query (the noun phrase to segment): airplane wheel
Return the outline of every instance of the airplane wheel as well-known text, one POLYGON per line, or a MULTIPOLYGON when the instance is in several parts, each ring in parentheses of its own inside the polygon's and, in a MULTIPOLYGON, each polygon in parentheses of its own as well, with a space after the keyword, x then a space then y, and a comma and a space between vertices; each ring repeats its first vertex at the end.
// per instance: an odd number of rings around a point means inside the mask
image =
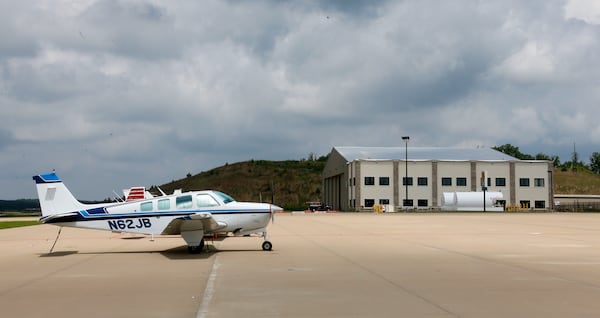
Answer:
POLYGON ((272 249, 272 243, 269 241, 264 241, 262 245, 262 249, 265 251, 271 251, 272 249))
POLYGON ((204 245, 204 240, 203 238, 198 246, 188 246, 188 252, 191 254, 199 254, 203 250, 205 243, 204 245))
POLYGON ((188 252, 191 254, 199 254, 201 250, 198 246, 188 246, 187 249, 188 247, 188 252))

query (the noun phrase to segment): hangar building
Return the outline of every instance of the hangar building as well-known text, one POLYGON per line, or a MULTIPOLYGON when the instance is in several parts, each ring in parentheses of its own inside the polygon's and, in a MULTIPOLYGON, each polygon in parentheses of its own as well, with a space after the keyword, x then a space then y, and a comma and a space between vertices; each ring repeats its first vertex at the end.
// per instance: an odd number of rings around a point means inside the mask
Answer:
POLYGON ((482 191, 482 176, 487 176, 487 191, 502 193, 504 199, 497 201, 506 208, 517 207, 526 209, 545 210, 553 208, 553 162, 541 160, 521 160, 489 148, 397 147, 334 147, 330 153, 323 174, 323 202, 335 209, 346 211, 368 210, 377 204, 389 207, 388 211, 404 209, 440 209, 443 203, 444 193, 482 191))

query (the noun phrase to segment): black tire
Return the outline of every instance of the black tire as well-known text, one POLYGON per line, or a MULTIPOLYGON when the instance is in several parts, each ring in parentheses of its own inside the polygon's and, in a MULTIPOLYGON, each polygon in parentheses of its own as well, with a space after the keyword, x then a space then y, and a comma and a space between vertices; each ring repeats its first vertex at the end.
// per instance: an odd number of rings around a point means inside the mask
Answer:
POLYGON ((198 246, 188 246, 187 249, 188 247, 188 252, 191 254, 199 254, 201 250, 201 249, 198 248, 198 246))
POLYGON ((197 254, 201 253, 203 249, 205 244, 205 243, 203 238, 198 246, 188 246, 188 252, 191 254, 197 254))
POLYGON ((272 243, 269 241, 264 241, 262 245, 262 249, 265 251, 271 251, 272 249, 272 243))

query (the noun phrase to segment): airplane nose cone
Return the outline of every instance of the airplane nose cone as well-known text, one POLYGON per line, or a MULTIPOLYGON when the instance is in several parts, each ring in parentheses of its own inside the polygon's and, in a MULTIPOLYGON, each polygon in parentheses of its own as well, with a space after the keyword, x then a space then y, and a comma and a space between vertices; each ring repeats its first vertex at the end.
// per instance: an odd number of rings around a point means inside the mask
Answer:
POLYGON ((274 212, 281 211, 285 210, 283 208, 272 204, 269 206, 271 206, 270 209, 274 212))

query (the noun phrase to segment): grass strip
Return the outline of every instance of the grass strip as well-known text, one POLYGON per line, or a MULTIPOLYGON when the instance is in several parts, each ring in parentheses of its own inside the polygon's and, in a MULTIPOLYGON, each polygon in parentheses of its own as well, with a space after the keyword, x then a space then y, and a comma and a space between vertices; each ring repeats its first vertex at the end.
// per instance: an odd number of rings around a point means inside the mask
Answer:
POLYGON ((0 229, 12 228, 19 227, 30 226, 34 225, 38 225, 41 224, 37 221, 6 221, 4 222, 0 222, 0 229))

